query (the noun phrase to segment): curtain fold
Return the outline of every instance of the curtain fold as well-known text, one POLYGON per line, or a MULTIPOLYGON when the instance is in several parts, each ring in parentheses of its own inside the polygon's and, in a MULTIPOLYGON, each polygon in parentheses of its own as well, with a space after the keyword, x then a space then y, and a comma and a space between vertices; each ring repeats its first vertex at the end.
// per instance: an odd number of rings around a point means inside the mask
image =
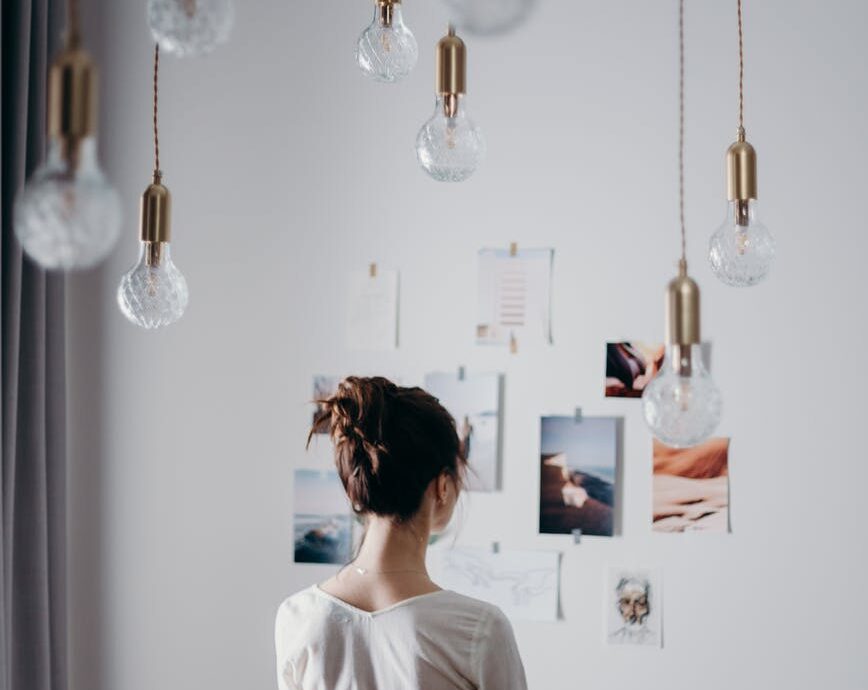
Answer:
POLYGON ((45 148, 45 91, 48 62, 58 46, 63 13, 59 0, 4 0, 2 11, 2 167, 0 171, 0 336, 2 340, 2 364, 0 368, 0 404, 2 408, 2 444, 0 448, 0 635, 0 690, 67 690, 66 639, 66 465, 64 280, 61 275, 45 273, 23 256, 12 227, 13 198, 42 158, 45 148))

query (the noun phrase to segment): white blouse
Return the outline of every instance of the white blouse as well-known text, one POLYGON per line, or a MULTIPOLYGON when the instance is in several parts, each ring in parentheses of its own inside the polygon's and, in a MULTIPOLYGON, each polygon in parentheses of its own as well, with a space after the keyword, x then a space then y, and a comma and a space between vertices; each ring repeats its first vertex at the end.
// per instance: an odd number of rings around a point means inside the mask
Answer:
POLYGON ((362 611, 314 586, 289 597, 278 609, 275 632, 279 690, 527 690, 525 674, 510 624, 498 607, 446 590, 416 596, 375 612, 362 611))

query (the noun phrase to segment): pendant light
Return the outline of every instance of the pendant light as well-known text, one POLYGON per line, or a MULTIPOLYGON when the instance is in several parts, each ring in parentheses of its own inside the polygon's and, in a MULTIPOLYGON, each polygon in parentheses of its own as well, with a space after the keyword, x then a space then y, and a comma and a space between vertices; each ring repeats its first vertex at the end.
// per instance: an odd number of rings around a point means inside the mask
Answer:
POLYGON ((401 0, 375 0, 373 20, 358 39, 356 51, 356 60, 363 73, 376 81, 385 82, 395 82, 400 80, 412 71, 418 59, 418 46, 415 37, 403 22, 401 0))
POLYGON ((465 91, 466 79, 466 48, 464 43, 456 34, 451 24, 446 35, 438 42, 436 52, 436 92, 435 109, 431 118, 423 125, 418 134, 416 147, 418 160, 425 171, 437 181, 457 182, 465 180, 474 173, 485 152, 485 142, 479 129, 467 115, 465 91))
POLYGON ((228 40, 234 21, 234 9, 233 0, 149 0, 147 7, 148 22, 153 38, 165 52, 181 57, 207 54, 228 40))
POLYGON ((117 299, 121 311, 131 322, 145 329, 152 329, 171 324, 182 317, 188 302, 188 290, 185 278, 172 262, 170 249, 171 211, 171 197, 169 191, 162 183, 162 172, 160 168, 158 128, 157 124, 159 47, 156 43, 154 55, 153 102, 153 124, 155 159, 152 183, 146 189, 141 199, 140 218, 140 237, 141 243, 138 262, 122 277, 117 293, 117 299))
POLYGON ((727 217, 710 239, 709 258, 713 271, 721 281, 731 286, 744 287, 759 283, 767 276, 775 253, 775 241, 768 229, 756 217, 757 191, 756 154, 752 145, 746 141, 743 114, 743 78, 744 74, 742 0, 737 0, 739 52, 739 83, 737 140, 729 148, 726 156, 728 203, 727 217))
POLYGON ((717 427, 721 412, 721 395, 702 362, 700 330, 700 296, 698 284, 688 275, 686 256, 686 235, 684 215, 684 37, 683 28, 684 0, 679 0, 679 47, 680 51, 679 88, 679 193, 681 240, 681 256, 678 274, 666 287, 666 352, 661 370, 643 392, 643 407, 645 419, 654 436, 667 445, 678 448, 693 446, 707 439, 717 427))
POLYGON ((91 267, 103 259, 113 247, 118 236, 121 217, 119 196, 106 179, 97 161, 97 70, 90 56, 81 46, 77 0, 67 2, 67 29, 64 48, 54 59, 48 74, 47 113, 48 148, 46 158, 29 179, 14 204, 13 219, 15 233, 25 252, 42 267, 48 269, 79 269, 91 267))

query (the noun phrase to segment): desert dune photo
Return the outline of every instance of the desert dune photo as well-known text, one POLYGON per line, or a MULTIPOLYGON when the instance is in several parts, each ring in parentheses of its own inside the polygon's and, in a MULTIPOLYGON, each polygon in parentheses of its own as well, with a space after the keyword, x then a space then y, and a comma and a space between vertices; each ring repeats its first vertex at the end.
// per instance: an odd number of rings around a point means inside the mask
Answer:
POLYGON ((704 531, 723 532, 729 531, 728 505, 729 499, 728 454, 729 438, 714 438, 704 443, 688 449, 671 448, 655 440, 654 445, 653 516, 653 530, 660 532, 704 531))

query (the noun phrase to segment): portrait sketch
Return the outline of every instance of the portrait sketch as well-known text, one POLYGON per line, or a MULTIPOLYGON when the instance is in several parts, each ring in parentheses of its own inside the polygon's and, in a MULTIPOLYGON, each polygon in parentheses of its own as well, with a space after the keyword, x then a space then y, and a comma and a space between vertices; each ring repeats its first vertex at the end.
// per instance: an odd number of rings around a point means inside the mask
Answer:
POLYGON ((659 574, 652 570, 628 570, 611 567, 606 584, 607 589, 606 604, 606 631, 608 645, 620 645, 662 647, 662 600, 659 574))

